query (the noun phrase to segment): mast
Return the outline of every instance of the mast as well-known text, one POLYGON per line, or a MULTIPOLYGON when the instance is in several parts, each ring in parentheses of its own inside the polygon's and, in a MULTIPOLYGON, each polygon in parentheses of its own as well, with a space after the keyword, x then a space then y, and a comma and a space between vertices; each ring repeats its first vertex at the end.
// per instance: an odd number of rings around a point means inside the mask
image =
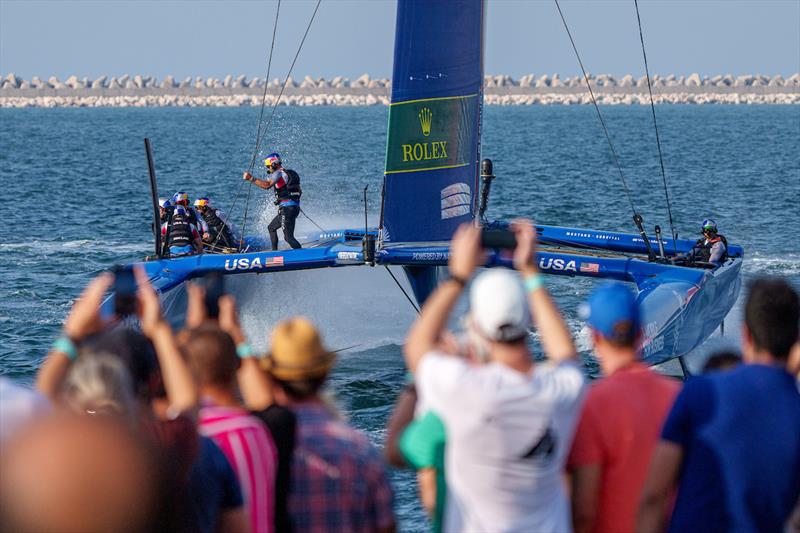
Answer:
POLYGON ((424 242, 449 240, 458 225, 475 219, 478 203, 481 113, 483 92, 483 0, 454 0, 442 1, 400 0, 398 4, 389 124, 388 128, 383 201, 381 215, 381 239, 383 244, 391 242, 424 242))

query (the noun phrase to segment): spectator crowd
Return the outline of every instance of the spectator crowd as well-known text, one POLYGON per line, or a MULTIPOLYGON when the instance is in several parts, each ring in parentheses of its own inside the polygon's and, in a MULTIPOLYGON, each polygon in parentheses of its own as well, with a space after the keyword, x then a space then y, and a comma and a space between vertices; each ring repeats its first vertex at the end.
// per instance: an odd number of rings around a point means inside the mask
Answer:
POLYGON ((267 355, 256 354, 243 332, 232 295, 222 295, 211 310, 203 286, 189 283, 185 327, 174 332, 143 270, 135 270, 137 328, 127 327, 130 320, 100 315, 101 304, 115 279, 109 272, 94 279, 74 305, 39 370, 33 390, 0 377, 0 531, 385 532, 397 529, 387 465, 415 470, 421 505, 429 513, 431 530, 461 532, 800 531, 800 303, 797 292, 781 278, 756 279, 747 290, 740 353, 722 353, 711 358, 704 373, 681 381, 656 373, 640 360, 642 322, 634 293, 621 283, 601 284, 581 309, 603 377, 588 383, 569 330, 536 265, 536 236, 531 222, 519 219, 510 226, 515 235, 514 268, 478 271, 485 261, 479 228, 464 224, 452 238, 448 277, 429 296, 408 333, 403 350, 409 377, 390 418, 382 452, 347 422, 323 393, 336 360, 309 319, 293 316, 273 326, 267 355), (457 302, 469 286, 469 307, 459 332, 447 331, 457 302), (530 342, 531 326, 537 334, 543 357, 534 356, 530 342))

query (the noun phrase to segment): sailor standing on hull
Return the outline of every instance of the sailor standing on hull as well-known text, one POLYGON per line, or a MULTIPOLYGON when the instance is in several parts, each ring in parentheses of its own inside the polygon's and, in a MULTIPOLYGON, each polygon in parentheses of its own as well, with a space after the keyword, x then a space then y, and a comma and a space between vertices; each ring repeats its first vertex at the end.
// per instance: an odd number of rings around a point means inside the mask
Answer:
POLYGON ((300 212, 299 200, 302 193, 299 175, 293 170, 283 168, 279 154, 273 152, 265 160, 268 174, 273 176, 265 180, 260 180, 254 177, 248 172, 244 172, 243 179, 250 181, 262 189, 267 189, 275 187, 276 203, 279 207, 279 212, 269 224, 268 229, 273 250, 278 250, 278 241, 277 230, 283 226, 284 240, 294 249, 302 248, 300 244, 294 237, 295 222, 300 212))

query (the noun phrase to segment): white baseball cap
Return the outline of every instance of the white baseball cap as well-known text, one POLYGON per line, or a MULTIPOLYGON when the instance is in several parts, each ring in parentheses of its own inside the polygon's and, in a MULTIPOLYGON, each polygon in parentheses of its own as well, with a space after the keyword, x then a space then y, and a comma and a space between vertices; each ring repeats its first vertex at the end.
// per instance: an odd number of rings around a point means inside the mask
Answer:
POLYGON ((470 315, 475 327, 489 340, 504 342, 513 342, 525 337, 531 320, 526 295, 518 276, 506 269, 494 268, 485 271, 478 275, 472 283, 470 293, 470 315))

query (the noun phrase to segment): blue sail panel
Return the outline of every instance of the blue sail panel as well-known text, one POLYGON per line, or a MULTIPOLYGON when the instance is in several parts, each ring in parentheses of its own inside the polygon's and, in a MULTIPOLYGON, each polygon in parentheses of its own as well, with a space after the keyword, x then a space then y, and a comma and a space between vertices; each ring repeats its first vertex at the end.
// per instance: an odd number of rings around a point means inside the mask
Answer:
POLYGON ((480 127, 483 69, 482 60, 483 0, 451 0, 447 1, 401 0, 398 4, 393 77, 387 144, 381 227, 382 242, 417 242, 447 240, 460 223, 474 219, 478 195, 480 127))

